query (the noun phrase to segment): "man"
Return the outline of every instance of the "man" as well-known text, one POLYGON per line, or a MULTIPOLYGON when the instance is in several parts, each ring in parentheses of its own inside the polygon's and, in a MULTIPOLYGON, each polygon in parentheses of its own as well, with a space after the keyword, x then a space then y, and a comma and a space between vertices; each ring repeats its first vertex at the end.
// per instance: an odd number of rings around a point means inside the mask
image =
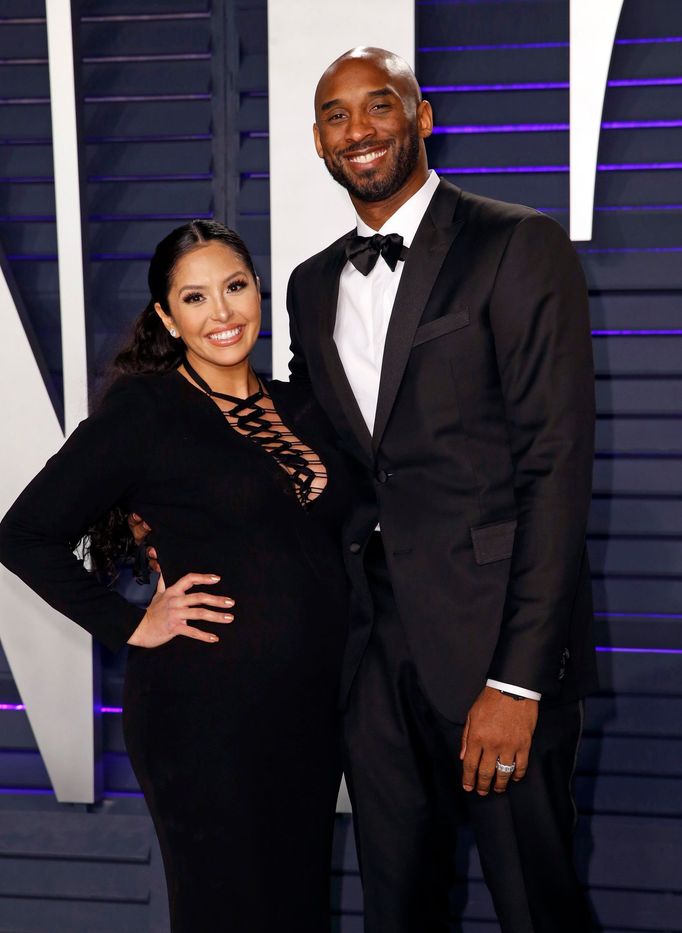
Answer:
POLYGON ((293 379, 308 380, 357 466, 362 493, 349 521, 345 547, 353 591, 353 614, 344 671, 346 774, 351 794, 364 892, 366 933, 435 933, 448 930, 456 825, 463 810, 473 826, 483 870, 504 933, 582 933, 590 929, 589 913, 572 866, 571 845, 575 813, 570 788, 581 724, 581 697, 596 685, 585 530, 590 495, 594 417, 593 378, 586 292, 578 260, 561 227, 533 210, 466 194, 428 171, 424 141, 432 131, 432 112, 406 62, 384 49, 357 48, 341 56, 322 76, 315 94, 315 146, 333 178, 347 189, 357 214, 357 228, 294 270, 289 287, 293 379))

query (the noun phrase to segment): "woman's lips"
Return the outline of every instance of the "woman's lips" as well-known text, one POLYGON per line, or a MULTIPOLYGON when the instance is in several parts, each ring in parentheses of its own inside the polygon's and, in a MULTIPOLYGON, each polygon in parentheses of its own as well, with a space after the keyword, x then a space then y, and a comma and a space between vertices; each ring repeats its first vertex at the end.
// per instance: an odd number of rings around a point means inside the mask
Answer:
POLYGON ((206 335, 207 339, 213 344, 220 347, 224 347, 233 345, 237 343, 241 340, 245 329, 245 325, 237 325, 230 328, 226 328, 221 330, 212 332, 206 335))

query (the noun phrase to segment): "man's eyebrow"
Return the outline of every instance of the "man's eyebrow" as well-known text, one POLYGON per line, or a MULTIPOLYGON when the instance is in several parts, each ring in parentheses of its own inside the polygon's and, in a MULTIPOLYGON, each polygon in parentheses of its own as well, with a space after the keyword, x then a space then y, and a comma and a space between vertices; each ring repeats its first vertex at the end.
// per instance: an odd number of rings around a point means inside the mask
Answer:
MULTIPOLYGON (((381 88, 369 91, 366 96, 369 98, 373 98, 385 96, 397 96, 395 91, 387 86, 381 88)), ((342 105, 342 99, 336 98, 332 100, 324 102, 320 105, 320 111, 325 112, 337 106, 342 105)))

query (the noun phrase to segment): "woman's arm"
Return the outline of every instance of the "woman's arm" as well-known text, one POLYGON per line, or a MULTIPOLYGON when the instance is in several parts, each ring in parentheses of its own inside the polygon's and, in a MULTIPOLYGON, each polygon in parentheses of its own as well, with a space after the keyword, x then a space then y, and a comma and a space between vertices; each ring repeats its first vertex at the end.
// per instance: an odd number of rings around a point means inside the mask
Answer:
POLYGON ((129 603, 119 594, 109 589, 83 567, 73 550, 87 528, 113 505, 124 502, 145 477, 155 444, 157 422, 153 397, 143 377, 121 377, 112 387, 98 410, 82 423, 21 494, 0 524, 0 562, 17 575, 53 607, 78 623, 111 650, 117 649, 129 639, 145 615, 145 611, 129 603))

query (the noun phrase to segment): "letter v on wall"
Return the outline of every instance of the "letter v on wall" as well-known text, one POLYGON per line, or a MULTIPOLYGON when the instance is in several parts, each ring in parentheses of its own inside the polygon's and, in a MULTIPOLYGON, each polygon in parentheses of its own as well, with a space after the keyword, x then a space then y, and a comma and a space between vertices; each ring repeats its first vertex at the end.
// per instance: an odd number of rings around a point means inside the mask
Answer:
MULTIPOLYGON (((25 329, 20 314, 20 300, 6 264, 0 272, 0 305, 4 334, 0 344, 0 397, 2 401, 4 442, 0 449, 0 514, 4 512, 29 479, 61 445, 64 439, 87 413, 87 371, 78 146, 71 6, 69 0, 46 0, 55 182, 64 391, 64 433, 55 413, 25 329)), ((67 802, 92 802, 97 796, 93 710, 95 701, 91 637, 47 606, 15 577, 0 567, 0 638, 58 800, 67 802)))

